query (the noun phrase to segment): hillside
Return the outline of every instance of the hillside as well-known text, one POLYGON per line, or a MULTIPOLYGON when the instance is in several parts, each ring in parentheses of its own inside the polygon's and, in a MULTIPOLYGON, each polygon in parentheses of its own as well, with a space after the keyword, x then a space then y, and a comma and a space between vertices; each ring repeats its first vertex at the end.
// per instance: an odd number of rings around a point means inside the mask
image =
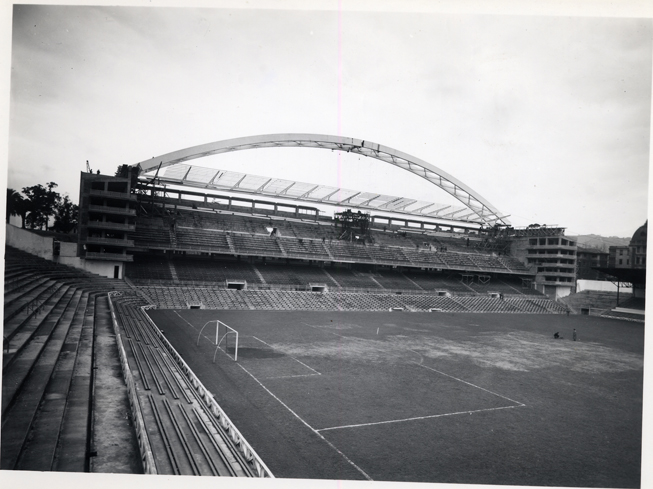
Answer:
POLYGON ((626 246, 630 243, 631 237, 623 238, 614 236, 606 237, 594 234, 589 234, 587 235, 568 236, 572 239, 576 239, 579 246, 590 248, 597 248, 603 251, 608 252, 610 246, 626 246))

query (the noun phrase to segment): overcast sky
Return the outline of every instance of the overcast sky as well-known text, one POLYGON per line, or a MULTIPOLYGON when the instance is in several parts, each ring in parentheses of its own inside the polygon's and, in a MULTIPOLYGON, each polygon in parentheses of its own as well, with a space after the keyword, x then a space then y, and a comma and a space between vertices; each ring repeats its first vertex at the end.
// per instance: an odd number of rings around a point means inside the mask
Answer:
MULTIPOLYGON (((262 10, 15 5, 13 11, 8 186, 16 189, 52 180, 77 203, 80 173, 88 159, 92 168, 112 175, 119 164, 131 164, 177 149, 242 136, 294 132, 339 135, 375 142, 414 155, 449 173, 482 195, 516 226, 538 223, 567 227, 567 234, 590 233, 628 237, 646 220, 651 106, 651 21, 647 19, 577 16, 472 15, 406 12, 262 10)), ((409 173, 361 156, 318 150, 249 150, 235 154, 195 160, 194 164, 449 203, 448 195, 409 173)))

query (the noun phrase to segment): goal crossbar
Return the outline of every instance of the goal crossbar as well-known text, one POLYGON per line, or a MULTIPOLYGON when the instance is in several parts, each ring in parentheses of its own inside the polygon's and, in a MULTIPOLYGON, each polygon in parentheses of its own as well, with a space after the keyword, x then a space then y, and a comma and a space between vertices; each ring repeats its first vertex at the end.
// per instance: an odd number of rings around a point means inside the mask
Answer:
POLYGON ((215 363, 215 359, 218 351, 223 341, 225 345, 225 352, 227 352, 229 335, 235 336, 234 361, 237 361, 238 353, 238 349, 239 333, 233 328, 219 320, 212 320, 206 322, 202 327, 198 335, 197 344, 198 345, 204 329, 209 325, 215 323, 215 345, 216 347, 213 358, 213 363, 215 363))

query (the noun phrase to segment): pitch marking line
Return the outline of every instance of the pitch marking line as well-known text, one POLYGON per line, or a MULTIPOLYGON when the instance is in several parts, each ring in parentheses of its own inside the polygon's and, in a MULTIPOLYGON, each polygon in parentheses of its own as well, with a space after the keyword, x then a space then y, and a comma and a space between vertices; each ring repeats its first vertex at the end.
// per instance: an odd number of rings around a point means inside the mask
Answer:
MULTIPOLYGON (((314 428, 311 426, 296 413, 273 393, 252 374, 244 367, 240 363, 236 362, 236 364, 261 386, 264 390, 276 400, 304 425, 313 432, 329 446, 339 454, 352 466, 368 481, 374 481, 371 477, 350 459, 341 451, 314 428)), ((195 329, 195 327, 175 311, 178 316, 188 324, 195 329)), ((227 354, 224 351, 220 350, 223 354, 227 354)), ((309 375, 315 375, 314 373, 309 375)))
POLYGON ((506 406, 491 408, 458 412, 440 414, 400 419, 366 423, 347 425, 339 426, 317 429, 318 432, 334 430, 378 425, 396 423, 420 420, 456 415, 469 414, 481 412, 492 411, 515 408, 524 406, 516 406, 506 406))
POLYGON ((177 311, 172 311, 185 322, 189 325, 195 329, 197 329, 194 325, 181 316, 177 311))
POLYGON ((322 327, 314 325, 311 325, 307 323, 303 322, 303 324, 312 328, 317 329, 326 333, 332 334, 341 338, 348 339, 349 337, 342 335, 339 334, 332 331, 327 330, 325 331, 322 327))
POLYGON ((519 406, 511 406, 514 407, 523 407, 526 405, 518 401, 513 400, 507 397, 491 391, 489 390, 471 383, 455 377, 427 366, 420 363, 421 364, 416 364, 422 367, 440 374, 458 381, 479 389, 512 402, 519 406))
MULTIPOLYGON (((301 375, 285 376, 288 377, 308 376, 311 375, 321 375, 321 373, 310 367, 296 358, 290 355, 287 355, 291 358, 302 365, 303 366, 315 373, 313 374, 301 375)), ((269 347, 273 349, 274 350, 275 348, 264 341, 255 336, 251 336, 255 339, 269 347)), ((277 377, 280 378, 282 377, 277 377)))
POLYGON ((239 363, 236 364, 251 377, 270 395, 276 400, 309 429, 313 432, 339 454, 369 481, 373 480, 370 476, 351 460, 342 452, 337 448, 314 428, 311 426, 296 413, 287 405, 282 401, 263 384, 258 379, 239 363))
POLYGON ((290 375, 282 376, 266 377, 262 377, 260 378, 266 380, 273 379, 281 379, 290 378, 303 377, 307 377, 321 375, 321 374, 317 373, 319 374, 306 374, 290 375))

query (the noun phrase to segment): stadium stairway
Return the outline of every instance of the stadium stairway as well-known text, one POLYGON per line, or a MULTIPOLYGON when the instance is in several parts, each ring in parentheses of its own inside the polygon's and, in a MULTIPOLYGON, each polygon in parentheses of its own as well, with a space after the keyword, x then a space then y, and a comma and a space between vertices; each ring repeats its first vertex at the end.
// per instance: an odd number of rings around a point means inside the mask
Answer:
POLYGON ((112 459, 111 472, 140 472, 140 467, 134 465, 131 455, 137 454, 134 432, 122 411, 122 421, 103 427, 94 422, 95 413, 107 405, 105 398, 113 404, 127 401, 125 386, 110 386, 96 375, 96 366, 110 367, 110 358, 117 359, 117 350, 109 343, 102 360, 97 357, 98 342, 96 324, 107 319, 107 311, 98 310, 97 303, 107 297, 107 290, 126 288, 124 282, 104 278, 50 262, 7 246, 5 256, 5 284, 3 344, 2 427, 0 454, 0 468, 45 471, 105 471, 110 469, 102 462, 93 464, 94 459, 101 459, 106 453, 101 440, 119 436, 121 451, 126 459, 121 465, 112 459))

